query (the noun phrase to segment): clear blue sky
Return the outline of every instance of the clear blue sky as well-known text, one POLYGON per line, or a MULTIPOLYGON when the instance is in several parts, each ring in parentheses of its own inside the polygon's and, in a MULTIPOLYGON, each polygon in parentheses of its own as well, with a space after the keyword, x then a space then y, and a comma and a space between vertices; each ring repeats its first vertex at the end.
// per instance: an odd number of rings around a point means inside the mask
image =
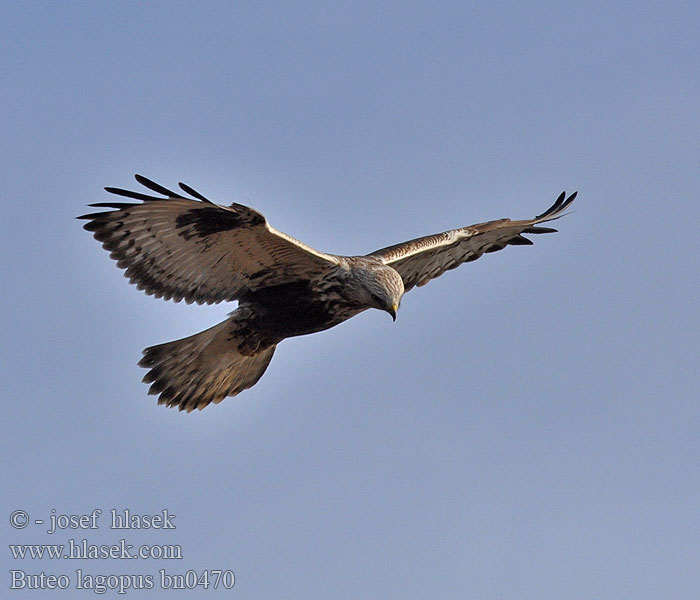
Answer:
MULTIPOLYGON (((237 576, 232 598, 314 598, 682 599, 696 597, 700 586, 700 408, 699 342, 700 12, 696 3, 444 3, 16 2, 6 6, 0 28, 0 136, 2 144, 2 449, 3 591, 10 587, 9 569, 58 574, 138 574, 153 575, 155 587, 131 596, 164 599, 157 574, 230 568, 237 576), (494 218, 534 216, 564 191, 580 190, 573 213, 557 223, 561 233, 484 257, 406 295, 396 322, 376 310, 325 333, 284 341, 260 384, 235 398, 189 416, 157 405, 141 382, 140 349, 194 333, 222 320, 233 306, 198 307, 155 300, 134 288, 76 219, 88 203, 108 200, 103 186, 132 187, 136 171, 170 187, 183 180, 219 203, 241 202, 259 209, 274 226, 323 251, 358 255, 406 239, 494 218), (6 544, 88 542, 111 545, 123 538, 130 544, 180 544, 183 560, 11 560, 6 544), (40 520, 55 514, 89 514, 95 509, 176 514, 176 531, 110 531, 105 516, 99 530, 49 533, 39 525, 13 530, 8 517, 17 508, 40 520)), ((13 592, 7 597, 76 598, 93 594, 69 591, 13 592)), ((225 597, 209 589, 190 592, 188 598, 225 597)))

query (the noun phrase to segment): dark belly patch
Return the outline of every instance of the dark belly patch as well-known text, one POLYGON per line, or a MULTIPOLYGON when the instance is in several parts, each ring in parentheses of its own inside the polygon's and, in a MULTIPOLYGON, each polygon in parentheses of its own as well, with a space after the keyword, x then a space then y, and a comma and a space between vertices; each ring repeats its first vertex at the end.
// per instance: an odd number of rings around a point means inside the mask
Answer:
POLYGON ((337 323, 338 311, 338 302, 322 300, 308 281, 297 281, 289 283, 266 287, 245 296, 242 301, 254 305, 258 316, 256 320, 257 329, 263 337, 267 333, 272 337, 284 338, 311 333, 325 329, 337 323))

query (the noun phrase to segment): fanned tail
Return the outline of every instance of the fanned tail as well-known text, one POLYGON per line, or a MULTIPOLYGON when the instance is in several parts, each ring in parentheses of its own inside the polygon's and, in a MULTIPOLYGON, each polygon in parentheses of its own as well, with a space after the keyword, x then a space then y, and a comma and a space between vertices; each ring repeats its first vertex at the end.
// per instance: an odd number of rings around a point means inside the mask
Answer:
POLYGON ((146 348, 139 365, 150 369, 143 379, 144 383, 151 383, 148 394, 159 395, 158 403, 190 412, 195 409, 202 409, 211 403, 218 403, 226 397, 235 395, 253 386, 262 376, 270 363, 276 347, 272 345, 253 355, 244 355, 239 352, 239 346, 245 341, 244 322, 236 319, 235 311, 229 319, 209 329, 182 339, 146 348))

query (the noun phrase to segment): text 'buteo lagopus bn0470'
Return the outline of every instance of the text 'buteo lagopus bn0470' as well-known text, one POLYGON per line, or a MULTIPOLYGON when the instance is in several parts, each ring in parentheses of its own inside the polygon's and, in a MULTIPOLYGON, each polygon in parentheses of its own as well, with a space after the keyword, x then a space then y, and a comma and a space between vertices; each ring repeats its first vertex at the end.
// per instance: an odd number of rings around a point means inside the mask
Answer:
POLYGON ((408 241, 361 256, 340 256, 322 253, 271 227, 261 213, 237 203, 227 207, 216 205, 184 183, 179 186, 191 199, 138 175, 137 182, 163 197, 108 187, 107 192, 141 201, 137 203, 106 202, 90 205, 111 210, 77 217, 88 221, 84 226, 106 249, 132 283, 155 297, 208 304, 236 300, 239 305, 224 322, 190 337, 145 349, 139 365, 149 369, 143 381, 150 384, 149 394, 159 394, 159 403, 189 411, 215 403, 253 386, 265 372, 278 343, 286 338, 326 330, 371 307, 385 311, 395 319, 403 294, 453 268, 509 245, 532 245, 522 234, 537 234, 557 231, 537 224, 558 219, 576 196, 563 193, 548 210, 533 219, 517 221, 506 219, 486 222, 408 241))

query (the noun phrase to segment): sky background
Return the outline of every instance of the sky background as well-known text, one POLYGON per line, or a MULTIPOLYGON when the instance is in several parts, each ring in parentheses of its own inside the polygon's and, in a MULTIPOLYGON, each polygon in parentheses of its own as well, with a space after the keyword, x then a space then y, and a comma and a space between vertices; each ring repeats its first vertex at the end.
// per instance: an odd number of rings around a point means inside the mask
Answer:
POLYGON ((74 573, 153 575, 154 589, 125 596, 164 599, 157 574, 231 568, 237 579, 230 595, 197 588, 187 598, 311 598, 687 599, 700 594, 699 210, 700 166, 700 10, 694 2, 429 2, 423 3, 21 2, 7 4, 0 26, 0 124, 2 187, 2 487, 3 591, 10 587, 10 569, 70 576, 71 590, 1 592, 6 597, 77 598, 74 573), (571 214, 557 223, 560 233, 486 256, 406 295, 396 322, 380 311, 369 311, 325 333, 284 341, 258 386, 192 415, 166 409, 147 394, 137 362, 144 347, 190 335, 221 321, 235 305, 200 307, 151 299, 129 283, 75 217, 90 203, 110 200, 103 186, 135 188, 134 172, 171 187, 182 180, 220 204, 239 202, 259 209, 272 225, 323 251, 357 255, 418 236, 499 217, 528 218, 545 210, 562 190, 580 192, 571 214), (183 560, 11 560, 8 544, 67 543, 68 538, 112 545, 123 538, 130 544, 180 544, 183 560), (8 516, 19 508, 38 520, 57 514, 89 514, 95 509, 176 514, 176 531, 111 531, 105 515, 98 530, 46 533, 46 526, 12 529, 8 516))

